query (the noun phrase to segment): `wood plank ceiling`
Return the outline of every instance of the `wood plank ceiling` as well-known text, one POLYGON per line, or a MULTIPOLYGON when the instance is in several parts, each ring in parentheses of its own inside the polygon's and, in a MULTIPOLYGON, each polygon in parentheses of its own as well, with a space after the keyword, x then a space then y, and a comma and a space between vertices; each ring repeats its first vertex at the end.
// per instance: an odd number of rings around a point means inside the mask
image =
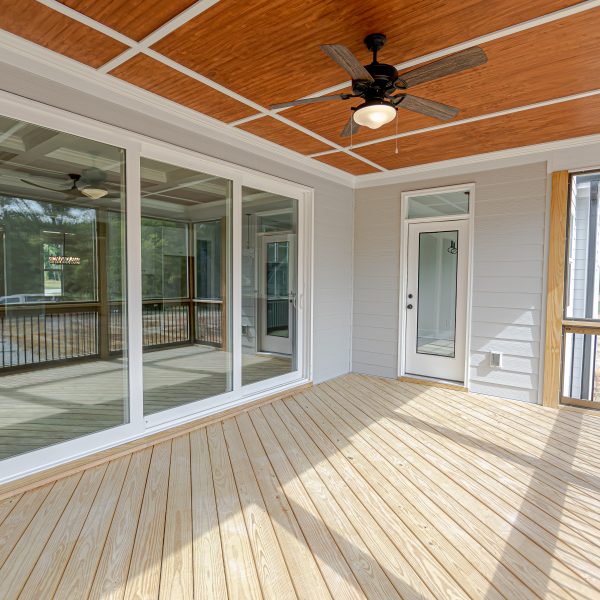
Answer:
POLYGON ((222 122, 224 127, 234 127, 347 172, 359 175, 600 132, 600 8, 595 0, 415 0, 408 2, 341 0, 216 0, 111 0, 103 3, 92 0, 0 0, 0 28, 96 69, 100 78, 116 78, 222 122), (316 94, 333 87, 343 92, 349 84, 346 74, 318 48, 321 43, 340 43, 348 46, 365 65, 371 59, 362 41, 367 33, 386 32, 389 41, 379 56, 382 62, 411 66, 425 62, 430 53, 451 54, 457 44, 482 46, 489 58, 486 65, 412 88, 413 94, 461 108, 457 117, 447 124, 402 109, 395 121, 377 130, 362 129, 351 141, 340 136, 355 100, 269 111, 269 104, 316 94), (399 136, 397 154, 393 138, 399 136))

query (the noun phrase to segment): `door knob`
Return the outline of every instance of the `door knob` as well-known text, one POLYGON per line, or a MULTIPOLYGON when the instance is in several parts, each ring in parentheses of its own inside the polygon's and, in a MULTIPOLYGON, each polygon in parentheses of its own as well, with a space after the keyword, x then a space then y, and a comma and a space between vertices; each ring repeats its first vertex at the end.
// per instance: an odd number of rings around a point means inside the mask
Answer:
POLYGON ((413 307, 413 305, 412 304, 408 304, 407 307, 407 309, 412 309, 413 307))

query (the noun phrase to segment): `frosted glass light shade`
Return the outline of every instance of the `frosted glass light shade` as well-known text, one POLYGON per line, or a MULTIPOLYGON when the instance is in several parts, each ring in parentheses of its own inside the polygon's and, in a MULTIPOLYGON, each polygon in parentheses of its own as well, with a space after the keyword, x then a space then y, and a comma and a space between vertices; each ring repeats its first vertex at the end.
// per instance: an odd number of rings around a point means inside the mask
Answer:
POLYGON ((376 103, 372 104, 366 104, 358 108, 354 113, 353 117, 355 122, 359 125, 367 127, 372 129, 376 129, 388 123, 394 119, 396 115, 396 109, 389 104, 383 103, 376 103))
POLYGON ((80 190, 82 194, 93 200, 97 200, 107 195, 108 191, 102 188, 87 187, 80 190))

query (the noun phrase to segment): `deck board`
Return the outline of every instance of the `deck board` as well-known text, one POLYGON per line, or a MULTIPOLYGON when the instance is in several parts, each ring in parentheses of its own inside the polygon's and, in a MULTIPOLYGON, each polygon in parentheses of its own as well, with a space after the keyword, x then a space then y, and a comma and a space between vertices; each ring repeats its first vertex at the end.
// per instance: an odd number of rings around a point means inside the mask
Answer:
POLYGON ((8 600, 19 597, 112 598, 292 599, 499 598, 581 600, 600 597, 600 415, 564 409, 555 410, 453 390, 350 374, 232 417, 0 501, 0 598, 8 600))

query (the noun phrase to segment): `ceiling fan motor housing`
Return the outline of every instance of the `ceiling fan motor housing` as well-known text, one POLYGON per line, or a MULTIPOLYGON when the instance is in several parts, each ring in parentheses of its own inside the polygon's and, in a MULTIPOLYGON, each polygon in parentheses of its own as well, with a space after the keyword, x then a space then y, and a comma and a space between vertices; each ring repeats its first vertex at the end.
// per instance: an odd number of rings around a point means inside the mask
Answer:
POLYGON ((355 80, 353 82, 353 94, 362 95, 367 102, 380 100, 381 102, 395 90, 395 83, 398 78, 398 72, 394 66, 377 62, 377 53, 385 44, 387 39, 385 35, 380 33, 375 33, 367 35, 363 42, 373 54, 373 58, 372 63, 364 67, 373 78, 374 82, 355 80))

